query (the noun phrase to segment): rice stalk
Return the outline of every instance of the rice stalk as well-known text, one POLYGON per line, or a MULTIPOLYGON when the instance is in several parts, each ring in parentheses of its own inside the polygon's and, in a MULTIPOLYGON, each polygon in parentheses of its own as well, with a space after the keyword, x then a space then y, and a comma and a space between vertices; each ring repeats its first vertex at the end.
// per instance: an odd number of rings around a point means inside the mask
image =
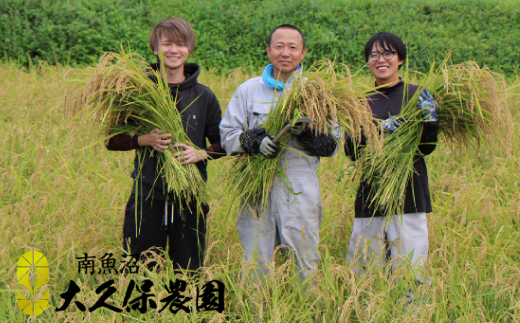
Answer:
POLYGON ((511 143, 510 139, 512 128, 506 93, 506 85, 504 77, 485 68, 481 68, 474 62, 466 62, 462 64, 447 66, 448 56, 437 69, 433 65, 414 96, 402 109, 401 115, 407 120, 395 132, 385 135, 383 147, 381 151, 369 150, 362 150, 357 164, 361 178, 371 186, 372 201, 371 206, 389 216, 404 213, 405 188, 412 179, 414 159, 421 154, 419 147, 424 116, 417 106, 419 93, 424 89, 429 89, 438 104, 439 136, 446 144, 461 150, 484 146, 494 147, 497 141, 508 151, 511 143))
MULTIPOLYGON (((294 122, 299 116, 306 116, 312 119, 314 123, 311 127, 314 131, 327 133, 338 132, 340 127, 353 138, 359 138, 363 132, 370 140, 374 147, 378 146, 379 136, 376 128, 372 122, 372 116, 363 93, 357 90, 347 65, 338 65, 328 60, 324 60, 315 65, 301 77, 296 77, 291 88, 283 93, 276 109, 271 109, 263 125, 267 134, 275 137, 290 121, 294 122)), ((283 157, 283 151, 287 148, 291 136, 289 132, 280 141, 281 152, 274 158, 268 158, 260 154, 250 156, 245 154, 235 157, 228 171, 228 179, 227 192, 235 197, 239 197, 253 205, 257 205, 261 200, 264 209, 275 176, 280 176, 283 180, 285 173, 280 162, 283 157)))
MULTIPOLYGON (((172 133, 172 143, 182 143, 193 146, 190 140, 185 134, 181 115, 176 106, 176 98, 172 97, 167 83, 159 73, 152 70, 142 57, 136 54, 128 53, 122 48, 119 53, 107 53, 102 56, 96 68, 87 70, 85 78, 68 82, 72 87, 65 100, 66 111, 69 115, 93 122, 96 126, 96 135, 100 138, 97 142, 107 140, 116 134, 142 135, 150 133, 153 129, 158 128, 164 133, 172 133), (156 78, 157 83, 150 78, 156 78)), ((178 159, 172 155, 176 152, 170 147, 159 154, 150 147, 136 150, 137 157, 140 163, 137 173, 141 174, 142 163, 146 155, 157 154, 159 162, 157 172, 163 179, 166 184, 166 191, 171 192, 180 199, 188 201, 194 199, 200 202, 206 199, 205 183, 195 164, 181 165, 178 159)))

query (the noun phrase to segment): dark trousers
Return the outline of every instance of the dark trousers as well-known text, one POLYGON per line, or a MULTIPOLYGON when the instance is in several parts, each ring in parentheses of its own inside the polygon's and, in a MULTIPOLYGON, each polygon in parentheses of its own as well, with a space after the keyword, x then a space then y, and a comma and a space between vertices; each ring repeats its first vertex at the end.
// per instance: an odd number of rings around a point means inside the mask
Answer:
POLYGON ((141 255, 142 259, 146 259, 145 251, 151 248, 156 253, 167 251, 175 269, 181 269, 196 270, 203 265, 203 259, 205 247, 206 219, 209 207, 203 203, 203 214, 196 214, 195 204, 191 203, 190 208, 184 201, 182 210, 179 203, 169 203, 165 205, 165 201, 149 199, 136 201, 135 196, 131 195, 127 204, 126 208, 123 232, 124 239, 123 248, 132 255, 141 255))

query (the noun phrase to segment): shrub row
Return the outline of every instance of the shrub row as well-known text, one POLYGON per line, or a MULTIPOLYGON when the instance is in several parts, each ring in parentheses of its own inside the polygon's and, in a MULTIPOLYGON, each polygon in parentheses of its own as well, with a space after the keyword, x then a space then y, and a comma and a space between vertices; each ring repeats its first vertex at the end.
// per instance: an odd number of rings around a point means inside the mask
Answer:
POLYGON ((290 23, 299 26, 306 36, 308 47, 306 63, 310 64, 325 57, 344 62, 355 69, 363 67, 362 48, 372 33, 379 31, 390 31, 401 37, 408 46, 411 68, 426 72, 431 60, 441 61, 449 51, 453 51, 452 59, 454 63, 471 59, 511 76, 516 74, 520 58, 520 12, 514 1, 454 0, 397 1, 393 0, 330 0, 323 2, 311 0, 250 0, 0 0, 0 50, 5 56, 25 66, 43 60, 53 64, 93 64, 103 51, 116 50, 122 41, 150 60, 155 60, 148 47, 148 33, 158 21, 169 16, 186 18, 194 27, 197 37, 197 47, 191 59, 206 68, 213 68, 224 73, 239 66, 259 70, 267 61, 265 52, 266 40, 271 29, 281 23, 290 23))

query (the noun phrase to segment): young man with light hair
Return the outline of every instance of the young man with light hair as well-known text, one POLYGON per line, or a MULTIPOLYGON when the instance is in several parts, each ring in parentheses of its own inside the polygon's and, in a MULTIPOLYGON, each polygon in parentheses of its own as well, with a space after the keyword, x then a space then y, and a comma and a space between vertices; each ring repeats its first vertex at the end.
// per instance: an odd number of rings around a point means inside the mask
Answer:
MULTIPOLYGON (((321 157, 332 156, 337 150, 337 138, 323 133, 316 133, 312 130, 301 125, 291 128, 291 137, 288 149, 284 149, 280 167, 284 170, 285 180, 276 175, 263 211, 261 202, 255 205, 246 201, 241 201, 240 212, 237 222, 238 231, 244 252, 243 259, 247 262, 256 262, 258 266, 257 275, 268 274, 275 248, 280 244, 289 247, 294 253, 294 259, 300 270, 300 278, 308 276, 311 271, 317 268, 319 260, 319 231, 322 217, 320 189, 317 176, 317 168, 321 157)), ((277 108, 277 102, 284 91, 288 90, 299 76, 302 60, 307 52, 303 34, 297 27, 290 25, 282 25, 275 28, 270 34, 266 50, 271 63, 266 66, 262 76, 251 79, 239 86, 229 103, 220 126, 222 145, 227 153, 263 154, 268 157, 274 157, 280 152, 280 148, 265 131, 263 124, 270 110, 277 108)))
MULTIPOLYGON (((196 212, 196 201, 187 201, 166 191, 166 184, 163 180, 157 155, 175 146, 179 151, 174 154, 183 164, 195 164, 204 179, 207 179, 206 162, 219 157, 224 153, 220 145, 219 125, 221 118, 221 110, 216 97, 210 89, 197 81, 200 71, 199 65, 194 63, 185 63, 195 48, 196 39, 191 25, 185 20, 178 18, 169 18, 162 21, 152 29, 149 38, 150 47, 159 62, 150 66, 168 81, 171 94, 176 101, 176 108, 181 114, 186 134, 195 146, 190 146, 180 143, 172 143, 171 134, 161 133, 161 129, 155 129, 148 134, 138 136, 116 135, 109 140, 107 146, 108 150, 125 150, 138 149, 143 152, 144 160, 134 159, 135 168, 132 174, 134 185, 126 207, 123 232, 124 240, 124 249, 131 254, 144 256, 147 250, 162 252, 167 251, 175 269, 184 269, 195 270, 202 266, 205 247, 206 217, 209 209, 206 203, 202 205, 203 213, 196 212), (206 139, 211 144, 207 148, 206 139)), ((154 75, 151 80, 157 81, 154 75)))
MULTIPOLYGON (((418 108, 422 110, 424 115, 422 132, 418 152, 414 159, 414 171, 411 180, 406 187, 404 205, 404 214, 392 215, 392 219, 386 219, 383 213, 371 206, 374 190, 365 182, 360 183, 355 202, 355 217, 347 257, 350 262, 358 265, 354 268, 358 272, 364 272, 371 261, 375 261, 379 265, 383 265, 392 257, 396 266, 413 254, 410 260, 413 267, 419 267, 426 262, 428 254, 428 234, 426 213, 432 212, 426 164, 423 158, 433 152, 436 147, 438 130, 437 105, 427 90, 422 90, 419 96, 418 108)), ((399 70, 406 58, 406 47, 396 35, 383 31, 372 36, 365 46, 364 55, 369 68, 375 79, 376 92, 368 97, 370 107, 375 118, 380 120, 381 130, 394 133, 404 121, 398 117, 402 108, 420 90, 417 85, 407 84, 399 76, 399 70)), ((346 153, 354 162, 366 143, 365 136, 357 144, 347 135, 345 145, 346 153)))

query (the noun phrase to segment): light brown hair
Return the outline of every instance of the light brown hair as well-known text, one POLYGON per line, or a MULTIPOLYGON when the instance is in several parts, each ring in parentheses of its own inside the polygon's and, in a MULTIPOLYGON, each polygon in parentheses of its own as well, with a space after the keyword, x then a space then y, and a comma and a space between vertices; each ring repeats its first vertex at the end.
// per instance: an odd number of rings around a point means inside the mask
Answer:
POLYGON ((190 24, 185 20, 180 18, 172 17, 163 20, 151 30, 150 34, 149 39, 150 48, 154 51, 158 50, 159 41, 160 37, 164 34, 168 39, 176 43, 179 42, 184 42, 188 48, 191 54, 195 48, 196 38, 193 30, 190 24))

